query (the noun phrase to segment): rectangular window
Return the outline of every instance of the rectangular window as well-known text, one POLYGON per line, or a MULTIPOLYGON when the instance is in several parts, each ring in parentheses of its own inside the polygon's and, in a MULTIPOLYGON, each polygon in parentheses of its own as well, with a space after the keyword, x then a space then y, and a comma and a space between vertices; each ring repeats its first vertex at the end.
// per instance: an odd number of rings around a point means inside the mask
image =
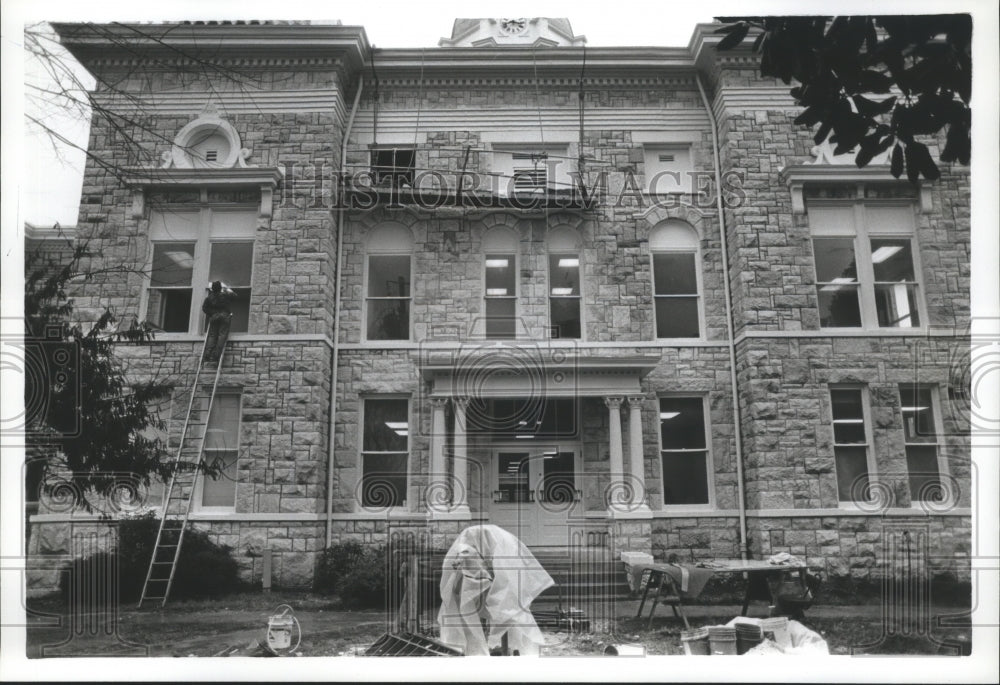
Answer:
POLYGON ((239 393, 219 392, 214 398, 205 436, 203 458, 205 463, 220 470, 217 476, 202 476, 199 501, 201 509, 209 509, 235 511, 240 424, 240 397, 239 393))
POLYGON ((692 175, 693 170, 690 145, 644 146, 643 156, 647 190, 651 194, 684 193, 693 192, 692 175))
POLYGON ((485 271, 485 333, 487 337, 499 339, 512 339, 516 337, 516 312, 517 288, 516 254, 486 254, 484 259, 485 271))
POLYGON ((934 394, 929 386, 901 385, 899 389, 904 432, 904 438, 911 500, 915 502, 925 501, 939 503, 945 500, 945 491, 942 485, 939 461, 939 441, 934 394))
POLYGON ((147 311, 147 317, 150 323, 165 332, 188 332, 191 313, 192 297, 192 276, 194 268, 195 243, 185 242, 174 243, 154 243, 147 311))
POLYGON ((410 255, 368 255, 367 302, 367 340, 409 340, 410 336, 411 260, 410 255))
POLYGON ((696 252, 664 252, 653 254, 654 291, 656 327, 656 338, 700 338, 699 303, 696 252))
POLYGON ((249 328, 254 236, 259 211, 205 206, 199 209, 155 210, 150 214, 150 233, 152 251, 146 300, 146 320, 163 332, 188 333, 205 333, 205 319, 201 307, 213 281, 221 281, 236 293, 230 305, 233 315, 230 331, 236 333, 247 332, 249 328))
POLYGON ((551 337, 562 339, 579 339, 581 335, 580 300, 580 260, 578 254, 549 254, 549 296, 551 337))
POLYGON ((871 499, 869 461, 870 449, 866 424, 866 412, 861 388, 830 388, 834 442, 834 450, 839 502, 869 501, 871 499))
MULTIPOLYGON (((251 268, 253 261, 253 242, 212 242, 209 272, 209 283, 219 280, 236 294, 230 304, 232 315, 230 332, 248 332, 251 288, 251 268)), ((202 331, 205 325, 203 320, 202 331)))
POLYGON ((414 178, 415 158, 416 151, 411 148, 387 148, 371 150, 371 164, 373 181, 375 185, 391 185, 400 186, 404 184, 412 186, 414 178))
POLYGON ((705 505, 710 503, 710 468, 704 398, 700 397, 661 397, 660 402, 660 434, 664 505, 705 505))
POLYGON ((853 204, 819 205, 809 207, 809 214, 816 273, 816 288, 821 328, 911 328, 921 326, 919 287, 914 259, 912 206, 884 205, 858 202, 853 204))
POLYGON ((404 398, 369 398, 364 400, 362 451, 362 506, 380 508, 405 506, 407 493, 407 475, 409 455, 409 417, 408 400, 404 398))
POLYGON ((859 298, 859 286, 853 238, 818 238, 813 241, 816 258, 817 290, 821 326, 826 328, 833 327, 857 327, 861 325, 861 314, 859 298))
POLYGON ((914 272, 910 241, 903 239, 872 239, 870 243, 873 268, 875 303, 879 327, 915 327, 920 325, 916 302, 917 285, 914 272))

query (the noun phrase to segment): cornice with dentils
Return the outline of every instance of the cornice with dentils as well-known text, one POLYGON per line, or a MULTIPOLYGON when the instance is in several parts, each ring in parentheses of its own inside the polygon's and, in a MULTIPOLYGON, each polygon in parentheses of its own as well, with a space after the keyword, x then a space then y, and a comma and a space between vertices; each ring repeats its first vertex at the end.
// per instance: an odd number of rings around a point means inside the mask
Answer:
MULTIPOLYGON (((535 48, 524 46, 372 49, 363 27, 333 25, 167 24, 115 24, 53 23, 62 43, 85 66, 122 60, 141 61, 146 54, 168 65, 173 59, 182 61, 186 55, 252 64, 336 64, 348 74, 369 73, 373 61, 379 75, 390 74, 396 77, 422 71, 425 76, 447 73, 450 77, 537 74, 547 76, 579 76, 586 53, 586 75, 674 75, 708 70, 717 58, 715 47, 722 36, 713 32, 722 24, 697 24, 687 47, 628 46, 620 47, 567 47, 535 48)), ((748 46, 726 53, 724 61, 753 59, 748 46)))
POLYGON ((142 60, 146 55, 168 64, 173 60, 183 61, 187 57, 224 60, 235 59, 263 63, 273 59, 277 64, 295 61, 340 63, 339 68, 353 72, 361 69, 368 58, 371 50, 364 28, 359 26, 321 25, 208 25, 173 23, 155 24, 119 24, 53 23, 61 42, 86 68, 105 60, 142 60))

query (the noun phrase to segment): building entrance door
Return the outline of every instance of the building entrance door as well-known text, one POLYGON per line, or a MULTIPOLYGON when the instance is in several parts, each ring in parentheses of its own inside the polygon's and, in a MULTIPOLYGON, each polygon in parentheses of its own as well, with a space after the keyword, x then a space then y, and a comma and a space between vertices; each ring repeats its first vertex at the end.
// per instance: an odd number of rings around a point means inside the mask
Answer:
POLYGON ((518 447, 497 447, 492 451, 493 477, 493 497, 490 511, 491 522, 511 532, 527 545, 544 546, 566 546, 570 544, 568 521, 571 511, 580 504, 579 475, 580 450, 572 447, 541 447, 533 445, 530 450, 518 447))

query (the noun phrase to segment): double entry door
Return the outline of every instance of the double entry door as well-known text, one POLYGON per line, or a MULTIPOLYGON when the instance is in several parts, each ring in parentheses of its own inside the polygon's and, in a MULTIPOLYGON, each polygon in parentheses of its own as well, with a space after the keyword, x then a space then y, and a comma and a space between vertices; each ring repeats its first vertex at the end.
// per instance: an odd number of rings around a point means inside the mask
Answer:
POLYGON ((492 449, 493 483, 490 521, 514 534, 527 545, 544 546, 566 546, 570 545, 569 518, 573 515, 582 515, 580 484, 580 451, 577 447, 533 445, 529 448, 517 445, 507 447, 499 446, 492 449))

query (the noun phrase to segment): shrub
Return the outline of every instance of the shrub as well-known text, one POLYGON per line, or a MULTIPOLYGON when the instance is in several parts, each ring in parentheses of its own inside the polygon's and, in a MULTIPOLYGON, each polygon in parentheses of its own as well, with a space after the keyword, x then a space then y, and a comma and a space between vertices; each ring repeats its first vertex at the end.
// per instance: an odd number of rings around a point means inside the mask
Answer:
POLYGON ((366 546, 354 540, 336 544, 326 549, 320 558, 315 581, 315 589, 319 592, 337 594, 343 607, 352 608, 380 608, 385 605, 386 595, 387 556, 385 546, 366 546))
MULTIPOLYGON (((116 554, 118 565, 118 600, 125 603, 139 600, 148 569, 160 520, 152 513, 144 515, 123 519, 118 524, 117 551, 98 553, 86 558, 75 559, 60 580, 60 590, 64 600, 68 599, 70 584, 76 582, 87 588, 94 587, 98 580, 92 575, 107 573, 116 554)), ((232 557, 231 548, 213 543, 205 532, 189 529, 185 533, 170 595, 171 599, 217 597, 243 588, 244 584, 239 578, 237 561, 232 557)), ((176 534, 165 533, 165 538, 176 539, 176 534)), ((163 584, 158 584, 153 594, 158 594, 163 584)))

